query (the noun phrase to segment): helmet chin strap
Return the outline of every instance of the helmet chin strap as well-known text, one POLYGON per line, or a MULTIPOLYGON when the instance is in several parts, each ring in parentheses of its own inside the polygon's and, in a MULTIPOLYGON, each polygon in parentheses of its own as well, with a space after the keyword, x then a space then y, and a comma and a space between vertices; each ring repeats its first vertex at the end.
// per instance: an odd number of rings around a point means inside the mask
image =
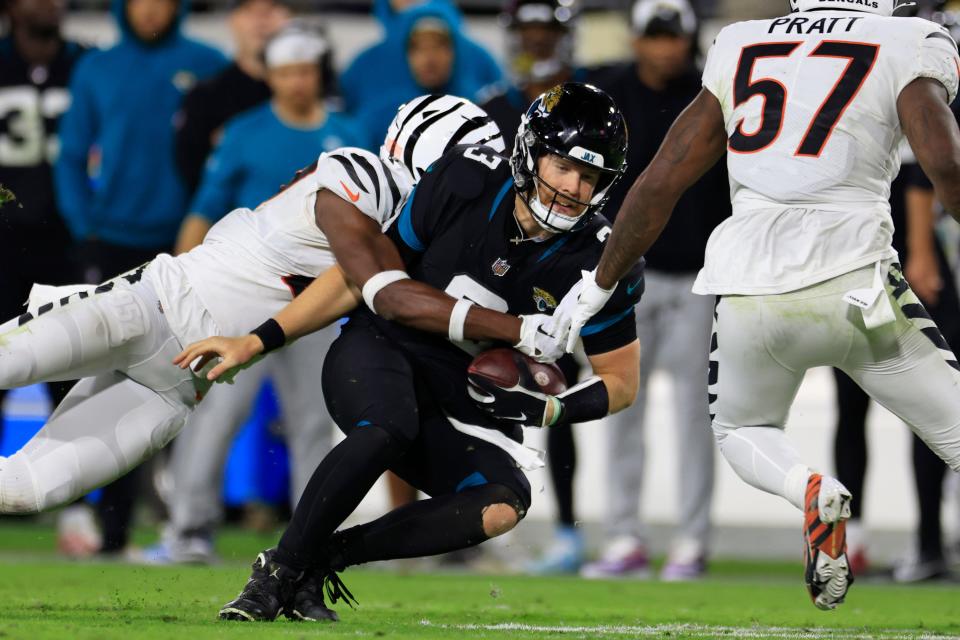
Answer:
POLYGON ((541 228, 552 233, 563 233, 571 230, 587 212, 586 210, 575 218, 568 217, 553 211, 553 207, 559 194, 555 189, 554 196, 550 203, 549 207, 543 204, 539 192, 539 178, 535 177, 533 181, 533 189, 529 190, 529 195, 525 200, 533 218, 541 228), (554 225, 549 222, 552 218, 563 222, 563 226, 554 225))

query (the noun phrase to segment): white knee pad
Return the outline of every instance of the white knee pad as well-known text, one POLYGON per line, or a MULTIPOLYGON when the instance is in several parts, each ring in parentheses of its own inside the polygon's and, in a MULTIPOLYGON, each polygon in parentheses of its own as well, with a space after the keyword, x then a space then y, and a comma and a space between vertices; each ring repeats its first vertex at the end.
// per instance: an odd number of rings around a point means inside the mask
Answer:
POLYGON ((9 458, 0 457, 0 513, 11 514, 30 514, 37 513, 42 510, 42 501, 38 499, 34 478, 28 462, 24 456, 15 454, 9 458))

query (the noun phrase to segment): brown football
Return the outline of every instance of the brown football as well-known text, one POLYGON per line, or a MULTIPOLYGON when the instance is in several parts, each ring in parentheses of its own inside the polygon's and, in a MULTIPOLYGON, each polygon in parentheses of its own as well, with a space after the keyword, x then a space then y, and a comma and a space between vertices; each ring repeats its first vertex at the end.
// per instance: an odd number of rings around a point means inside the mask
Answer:
POLYGON ((468 373, 486 378, 499 385, 506 388, 519 385, 532 391, 538 391, 551 395, 556 395, 566 390, 567 386, 563 373, 555 364, 540 363, 516 350, 509 348, 495 348, 479 353, 469 365, 468 373))

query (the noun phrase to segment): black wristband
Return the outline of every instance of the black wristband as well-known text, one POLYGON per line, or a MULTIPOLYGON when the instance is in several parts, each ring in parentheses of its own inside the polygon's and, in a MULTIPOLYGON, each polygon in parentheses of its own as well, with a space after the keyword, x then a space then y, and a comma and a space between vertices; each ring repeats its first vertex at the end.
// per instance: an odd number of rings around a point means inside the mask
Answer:
POLYGON ((601 378, 593 377, 555 397, 562 403, 561 417, 554 424, 561 422, 573 424, 596 420, 609 414, 609 397, 607 388, 601 378))
POLYGON ((262 342, 264 346, 262 353, 264 354, 284 346, 286 342, 286 336, 282 328, 276 320, 271 318, 250 332, 253 335, 257 336, 262 342))

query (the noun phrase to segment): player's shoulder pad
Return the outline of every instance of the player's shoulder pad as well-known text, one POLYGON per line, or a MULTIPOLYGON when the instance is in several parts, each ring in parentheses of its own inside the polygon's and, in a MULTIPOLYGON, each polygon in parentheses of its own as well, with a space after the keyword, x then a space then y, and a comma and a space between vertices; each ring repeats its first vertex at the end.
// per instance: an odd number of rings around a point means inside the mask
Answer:
POLYGON ((427 170, 428 174, 432 173, 443 182, 445 189, 457 197, 465 199, 474 199, 494 185, 497 190, 510 173, 508 158, 489 147, 481 145, 457 145, 427 170))
POLYGON ((904 21, 910 34, 908 46, 917 53, 917 65, 913 72, 913 77, 927 77, 937 80, 943 84, 949 95, 949 102, 953 102, 960 88, 960 56, 958 52, 957 43, 946 28, 931 21, 919 18, 906 18, 904 21))
POLYGON ((342 147, 330 152, 323 153, 318 160, 316 173, 318 188, 324 188, 356 207, 364 214, 383 224, 392 214, 396 207, 406 195, 400 189, 389 171, 383 164, 378 156, 364 149, 353 147, 342 147))

